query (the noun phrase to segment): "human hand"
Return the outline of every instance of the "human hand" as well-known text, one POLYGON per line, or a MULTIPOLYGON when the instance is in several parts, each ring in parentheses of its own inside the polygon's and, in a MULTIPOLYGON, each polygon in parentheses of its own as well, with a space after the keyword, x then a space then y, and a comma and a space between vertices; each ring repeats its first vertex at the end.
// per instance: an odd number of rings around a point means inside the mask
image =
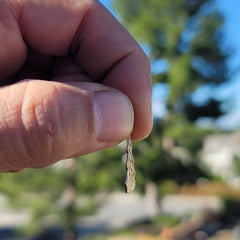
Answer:
POLYGON ((129 34, 97 0, 22 0, 16 1, 0 0, 0 144, 0 171, 15 171, 27 167, 38 168, 47 166, 61 159, 78 156, 116 145, 130 135, 133 140, 139 140, 145 137, 150 133, 152 126, 151 103, 151 74, 149 61, 137 43, 129 34))

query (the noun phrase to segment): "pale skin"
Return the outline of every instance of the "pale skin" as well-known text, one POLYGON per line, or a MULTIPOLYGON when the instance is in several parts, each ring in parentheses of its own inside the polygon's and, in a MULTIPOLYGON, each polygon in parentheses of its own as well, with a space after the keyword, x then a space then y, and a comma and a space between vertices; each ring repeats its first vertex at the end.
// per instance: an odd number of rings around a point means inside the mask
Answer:
POLYGON ((152 127, 151 100, 151 93, 152 92, 150 62, 138 44, 125 29, 98 1, 92 0, 0 0, 0 146, 0 172, 17 171, 26 168, 40 168, 48 166, 61 159, 79 156, 116 145, 131 135, 132 140, 140 140, 149 135, 152 127))

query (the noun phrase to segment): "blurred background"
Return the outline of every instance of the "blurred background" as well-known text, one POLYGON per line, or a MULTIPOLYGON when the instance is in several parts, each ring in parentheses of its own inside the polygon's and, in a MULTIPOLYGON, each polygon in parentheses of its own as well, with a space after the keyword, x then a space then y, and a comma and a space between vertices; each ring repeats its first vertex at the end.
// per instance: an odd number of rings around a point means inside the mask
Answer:
POLYGON ((106 240, 207 240, 240 240, 240 234, 240 70, 240 38, 239 21, 240 1, 236 0, 119 0, 103 0, 101 1, 137 40, 151 60, 153 81, 153 106, 154 128, 148 139, 134 143, 133 150, 137 172, 136 179, 137 183, 135 192, 129 195, 124 193, 125 170, 124 165, 126 142, 119 146, 75 159, 70 159, 41 170, 26 170, 18 174, 6 173, 0 175, 0 239, 10 240, 43 240, 53 239, 75 240, 79 239, 106 240))

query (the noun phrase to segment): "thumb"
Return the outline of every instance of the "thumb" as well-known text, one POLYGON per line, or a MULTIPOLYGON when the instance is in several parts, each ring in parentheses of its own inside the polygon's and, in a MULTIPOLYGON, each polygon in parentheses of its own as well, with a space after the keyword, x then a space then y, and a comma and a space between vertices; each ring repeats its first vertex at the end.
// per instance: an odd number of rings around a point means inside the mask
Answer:
POLYGON ((106 86, 94 83, 75 83, 69 84, 36 80, 29 80, 6 87, 0 88, 0 171, 11 171, 27 167, 37 168, 44 167, 65 158, 82 155, 115 145, 129 136, 132 130, 134 118, 133 109, 130 100, 122 93, 106 86))

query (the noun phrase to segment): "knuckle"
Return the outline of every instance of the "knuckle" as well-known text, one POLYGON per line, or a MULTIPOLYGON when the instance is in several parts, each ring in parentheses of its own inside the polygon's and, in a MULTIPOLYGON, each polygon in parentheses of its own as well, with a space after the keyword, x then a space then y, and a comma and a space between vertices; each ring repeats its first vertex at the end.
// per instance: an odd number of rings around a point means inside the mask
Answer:
POLYGON ((57 92, 54 86, 50 85, 47 91, 38 95, 38 97, 34 97, 34 93, 40 89, 36 89, 36 84, 32 85, 29 82, 24 94, 21 109, 21 135, 23 140, 22 147, 27 156, 28 154, 30 167, 39 167, 48 165, 54 160, 56 156, 55 147, 55 141, 59 133, 60 128, 59 113, 58 105, 56 100, 57 92))

